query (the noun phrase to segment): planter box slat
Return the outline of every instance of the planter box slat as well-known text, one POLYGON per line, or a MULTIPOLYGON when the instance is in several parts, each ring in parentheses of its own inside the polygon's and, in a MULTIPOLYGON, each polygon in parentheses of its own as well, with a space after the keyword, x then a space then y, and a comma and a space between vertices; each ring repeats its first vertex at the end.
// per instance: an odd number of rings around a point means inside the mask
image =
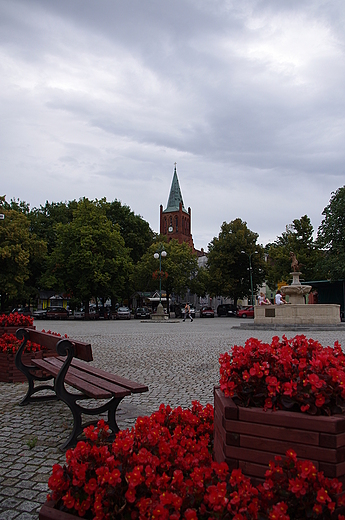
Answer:
POLYGON ((326 477, 333 478, 345 477, 345 462, 342 462, 337 464, 333 464, 325 462, 321 462, 320 465, 320 471, 323 471, 326 477))
POLYGON ((339 448, 345 446, 345 433, 336 435, 332 434, 327 434, 321 433, 320 436, 320 446, 326 447, 329 448, 339 448))
POLYGON ((288 441, 282 441, 260 438, 253 436, 240 435, 240 447, 255 449, 261 451, 269 451, 278 454, 284 455, 288 449, 292 448, 296 453, 298 458, 311 459, 315 458, 320 461, 336 463, 344 462, 345 458, 345 450, 343 447, 338 450, 320 447, 314 445, 310 446, 306 444, 299 444, 288 441))
POLYGON ((286 427, 297 428, 301 430, 307 430, 326 433, 345 433, 345 417, 338 415, 328 417, 324 416, 312 416, 300 413, 279 410, 277 411, 273 411, 256 408, 248 408, 238 407, 238 419, 241 421, 286 427))
POLYGON ((274 460, 275 455, 284 455, 289 448, 293 449, 299 458, 311 460, 319 471, 323 471, 327 478, 338 478, 345 486, 345 417, 341 415, 335 415, 330 417, 305 415, 301 413, 280 411, 272 412, 254 408, 238 408, 238 418, 228 418, 224 415, 226 410, 232 410, 231 415, 235 416, 233 400, 225 397, 219 388, 215 388, 215 442, 214 457, 217 462, 224 461, 232 466, 237 462, 244 474, 255 480, 264 477, 264 469, 268 469, 269 460, 274 460), (236 434, 240 435, 240 446, 235 446, 236 434))
POLYGON ((240 461, 239 464, 239 469, 241 469, 243 473, 249 476, 254 477, 258 477, 264 480, 265 476, 266 471, 267 472, 268 468, 266 465, 262 465, 249 462, 245 461, 240 461))
POLYGON ((227 458, 234 459, 238 459, 240 463, 240 461, 244 461, 253 462, 259 464, 267 465, 268 470, 268 465, 271 460, 274 460, 274 456, 278 454, 277 453, 245 448, 229 446, 223 446, 224 454, 227 458))
MULTIPOLYGON (((252 435, 254 431, 256 437, 268 438, 299 443, 303 443, 307 442, 308 445, 313 445, 317 446, 320 445, 320 434, 311 430, 306 441, 306 439, 305 430, 301 430, 293 428, 288 428, 276 426, 259 424, 257 422, 254 427, 252 423, 224 419, 223 422, 220 418, 220 424, 223 424, 225 431, 230 432, 234 432, 242 434, 252 435)), ((334 440, 326 440, 332 444, 328 445, 326 444, 323 446, 327 447, 336 448, 337 446, 333 445, 334 440)), ((336 437, 333 435, 328 435, 328 437, 336 437)), ((345 446, 345 439, 344 444, 345 446)))

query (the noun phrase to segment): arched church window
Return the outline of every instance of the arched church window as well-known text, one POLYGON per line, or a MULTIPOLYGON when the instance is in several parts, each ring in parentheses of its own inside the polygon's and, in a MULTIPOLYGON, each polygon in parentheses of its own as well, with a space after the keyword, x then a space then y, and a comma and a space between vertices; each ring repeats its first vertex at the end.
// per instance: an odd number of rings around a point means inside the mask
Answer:
POLYGON ((175 231, 178 232, 178 218, 179 217, 175 216, 175 231))

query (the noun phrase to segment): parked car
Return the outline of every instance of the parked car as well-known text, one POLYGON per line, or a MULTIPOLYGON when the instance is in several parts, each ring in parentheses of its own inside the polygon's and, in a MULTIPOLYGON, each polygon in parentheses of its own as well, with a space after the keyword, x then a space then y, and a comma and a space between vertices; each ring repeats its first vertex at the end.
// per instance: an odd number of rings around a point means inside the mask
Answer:
POLYGON ((30 316, 32 315, 31 311, 29 307, 17 307, 19 308, 15 308, 11 311, 12 315, 13 313, 17 313, 23 315, 30 316))
POLYGON ((124 306, 122 306, 117 309, 116 318, 117 319, 130 319, 131 317, 131 312, 129 308, 124 306))
POLYGON ((46 315, 47 320, 48 319, 67 319, 69 316, 69 311, 63 307, 48 307, 46 315))
POLYGON ((75 310, 73 313, 74 319, 84 319, 85 317, 85 313, 83 308, 79 310, 75 310))
POLYGON ((200 318, 207 317, 214 318, 214 311, 211 307, 207 307, 205 306, 200 309, 200 318))
POLYGON ((46 319, 47 315, 47 309, 43 309, 41 310, 37 310, 33 311, 33 315, 34 319, 46 319))
POLYGON ((237 317, 244 318, 254 318, 254 308, 253 306, 250 306, 246 307, 241 308, 243 309, 238 309, 237 312, 237 317))
POLYGON ((225 316, 231 317, 235 317, 236 315, 237 307, 233 304, 222 304, 217 306, 217 313, 218 317, 225 316))
POLYGON ((139 319, 150 319, 151 316, 150 311, 147 307, 140 307, 136 309, 134 314, 134 318, 139 319))

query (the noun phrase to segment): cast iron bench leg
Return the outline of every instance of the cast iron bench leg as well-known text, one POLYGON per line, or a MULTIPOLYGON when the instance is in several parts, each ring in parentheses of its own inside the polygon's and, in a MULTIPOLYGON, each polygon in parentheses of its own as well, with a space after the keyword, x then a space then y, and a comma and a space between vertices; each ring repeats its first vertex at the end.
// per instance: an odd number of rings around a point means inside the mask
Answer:
POLYGON ((108 412, 108 424, 112 432, 109 439, 113 439, 119 430, 116 420, 116 412, 119 404, 123 398, 118 398, 114 397, 104 404, 96 408, 85 408, 76 402, 83 399, 87 399, 87 396, 80 394, 73 394, 69 392, 64 388, 56 390, 60 399, 64 401, 70 409, 73 416, 73 420, 74 422, 72 431, 69 437, 61 447, 61 450, 65 450, 76 445, 78 438, 83 432, 84 428, 92 424, 96 425, 99 419, 82 424, 82 414, 91 416, 92 415, 100 416, 103 412, 108 412))
POLYGON ((35 386, 35 381, 39 382, 43 382, 51 380, 53 376, 39 376, 35 374, 37 367, 33 366, 24 365, 22 361, 22 355, 25 349, 28 339, 28 332, 24 329, 19 329, 16 333, 17 338, 23 341, 17 353, 16 352, 15 362, 16 368, 22 372, 26 376, 28 383, 28 390, 26 395, 19 404, 23 406, 35 401, 43 401, 56 400, 57 398, 53 385, 47 385, 35 386), (53 392, 53 395, 40 396, 32 397, 33 395, 42 390, 48 390, 53 392))

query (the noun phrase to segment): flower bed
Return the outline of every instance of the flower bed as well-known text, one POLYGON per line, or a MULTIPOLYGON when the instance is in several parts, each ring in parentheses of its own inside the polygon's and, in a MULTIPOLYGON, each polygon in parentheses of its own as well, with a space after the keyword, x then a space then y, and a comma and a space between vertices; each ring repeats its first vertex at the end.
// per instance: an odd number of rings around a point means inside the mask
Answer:
POLYGON ((16 312, 8 315, 2 314, 0 316, 0 327, 17 327, 17 328, 21 327, 32 326, 33 324, 33 317, 25 315, 16 312))
POLYGON ((291 447, 299 457, 312 459, 316 469, 321 471, 328 477, 336 477, 345 484, 345 391, 345 356, 339 344, 325 348, 318 342, 303 336, 297 336, 288 340, 284 335, 281 341, 276 336, 269 345, 252 338, 243 346, 234 346, 231 352, 220 355, 220 387, 215 389, 215 425, 214 456, 218 462, 226 461, 230 468, 238 468, 255 483, 263 482, 269 461, 276 455, 283 456, 291 447))
MULTIPOLYGON (((107 425, 101 420, 96 427, 85 428, 86 442, 79 442, 75 448, 66 452, 66 464, 62 467, 56 463, 48 483, 52 492, 48 497, 49 502, 42 507, 39 520, 67 519, 71 516, 97 520, 128 519, 232 519, 280 519, 331 518, 342 486, 335 479, 331 481, 318 472, 313 462, 299 462, 291 449, 286 455, 286 460, 276 459, 267 468, 265 485, 256 487, 238 470, 233 470, 230 475, 227 464, 212 461, 213 427, 213 408, 209 405, 204 407, 195 401, 189 411, 162 405, 158 411, 149 417, 138 418, 134 429, 119 432, 112 444, 107 443, 107 425)), ((339 520, 344 519, 340 514, 339 520)))
POLYGON ((16 330, 22 327, 31 328, 35 328, 33 325, 33 319, 31 316, 27 316, 17 313, 12 313, 8 315, 2 314, 0 316, 0 338, 4 334, 15 334, 16 330))
POLYGON ((232 397, 235 403, 242 407, 256 407, 266 409, 279 409, 302 412, 312 415, 329 415, 343 413, 345 409, 345 355, 339 343, 335 343, 334 348, 328 347, 324 348, 320 343, 304 336, 297 336, 289 340, 284 335, 280 342, 278 337, 273 338, 271 344, 266 344, 254 338, 249 339, 244 346, 234 346, 231 353, 226 353, 220 356, 220 388, 226 397, 232 397))

